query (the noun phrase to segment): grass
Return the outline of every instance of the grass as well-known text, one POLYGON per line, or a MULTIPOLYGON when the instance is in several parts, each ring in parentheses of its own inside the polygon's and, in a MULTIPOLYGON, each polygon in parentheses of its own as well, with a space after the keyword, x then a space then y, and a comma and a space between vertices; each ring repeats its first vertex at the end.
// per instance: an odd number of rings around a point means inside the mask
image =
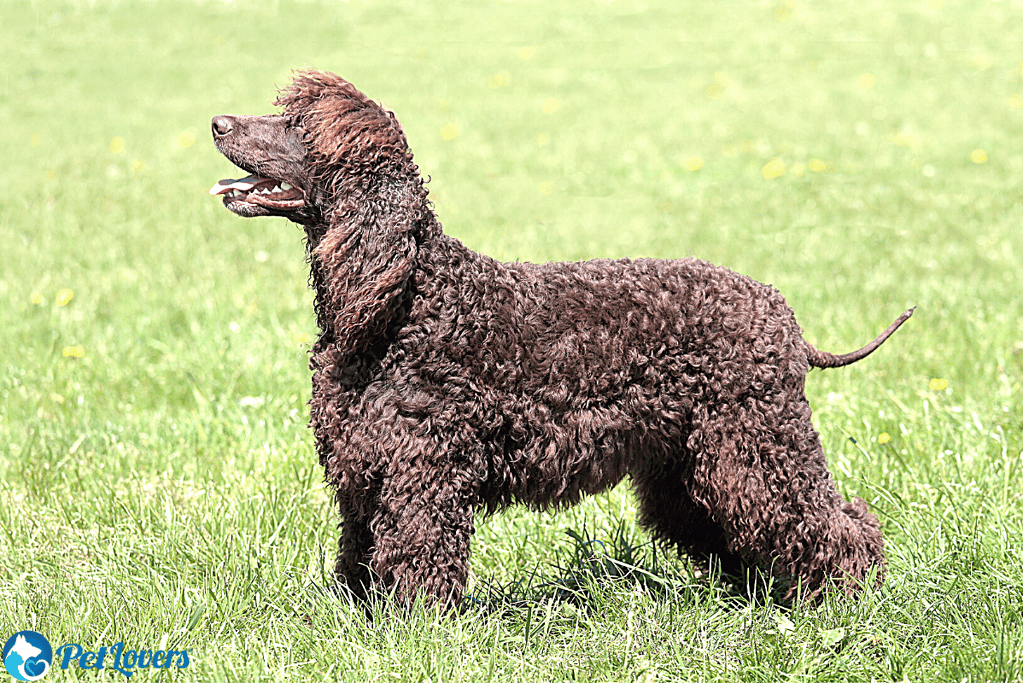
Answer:
MULTIPOLYGON (((1008 2, 786 3, 613 2, 503 3, 0 2, 2 12, 0 288, 0 637, 32 627, 59 643, 190 649, 189 668, 141 676, 203 680, 878 680, 1003 681, 1023 679, 1023 407, 1023 270, 1020 127, 1023 122, 1023 25, 1008 2), (474 546, 472 598, 458 619, 378 607, 373 619, 325 591, 337 528, 305 425, 309 387, 306 349, 315 330, 300 231, 282 220, 237 220, 203 192, 234 169, 209 144, 207 121, 217 113, 263 113, 293 67, 336 70, 399 113, 448 232, 495 257, 536 261, 616 256, 703 257, 778 286, 792 304, 811 342, 841 352, 863 344, 910 304, 918 313, 879 353, 854 367, 810 375, 807 390, 840 489, 867 498, 884 523, 890 567, 886 586, 855 600, 785 608, 753 598, 648 546, 625 485, 559 515, 513 510, 481 523, 474 546)), ((82 680, 90 675, 73 668, 50 678, 82 680)))

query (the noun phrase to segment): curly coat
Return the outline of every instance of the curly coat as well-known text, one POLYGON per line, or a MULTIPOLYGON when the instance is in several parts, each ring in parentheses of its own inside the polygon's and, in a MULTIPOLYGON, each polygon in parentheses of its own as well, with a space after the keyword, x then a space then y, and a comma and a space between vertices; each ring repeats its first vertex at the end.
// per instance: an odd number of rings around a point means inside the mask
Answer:
POLYGON ((403 602, 423 596, 454 606, 464 593, 476 517, 519 502, 541 509, 572 504, 629 476, 639 502, 639 520, 657 539, 692 555, 762 565, 806 595, 816 596, 832 579, 850 592, 884 567, 883 544, 877 520, 861 499, 844 502, 830 476, 803 389, 809 367, 834 367, 858 360, 878 347, 913 311, 908 311, 871 344, 843 357, 818 351, 806 342, 790 308, 775 289, 702 260, 600 260, 577 263, 503 263, 467 248, 441 231, 403 131, 393 115, 332 73, 299 72, 277 100, 283 115, 215 117, 212 126, 217 148, 251 176, 214 185, 226 207, 242 216, 281 215, 304 226, 320 336, 312 350, 311 423, 320 460, 343 520, 336 570, 337 579, 361 597, 374 587, 393 592, 403 602))

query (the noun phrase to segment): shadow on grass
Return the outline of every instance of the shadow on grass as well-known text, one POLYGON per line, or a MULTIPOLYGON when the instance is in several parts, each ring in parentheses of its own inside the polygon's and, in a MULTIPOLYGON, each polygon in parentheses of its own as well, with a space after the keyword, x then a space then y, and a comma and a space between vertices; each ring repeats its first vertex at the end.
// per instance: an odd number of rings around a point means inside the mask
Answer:
MULTIPOLYGON (((565 530, 571 543, 559 551, 554 561, 536 567, 524 577, 503 584, 487 577, 480 577, 465 595, 459 608, 444 617, 477 615, 522 622, 529 633, 529 624, 539 617, 550 621, 552 611, 585 619, 600 618, 619 613, 639 595, 670 609, 697 610, 708 608, 727 613, 737 613, 752 606, 771 607, 790 613, 790 605, 781 599, 784 589, 770 574, 745 566, 741 576, 724 572, 715 557, 705 560, 694 559, 658 545, 626 522, 621 520, 608 537, 600 538, 585 527, 565 530)), ((319 580, 308 587, 311 594, 348 607, 340 611, 353 618, 360 614, 368 622, 388 622, 399 616, 399 621, 442 618, 428 599, 411 606, 397 604, 393 595, 375 594, 366 599, 356 597, 344 586, 338 585, 325 569, 319 580)), ((311 606, 299 610, 303 621, 311 625, 325 615, 313 616, 319 611, 311 606)), ((321 567, 326 567, 326 549, 321 547, 321 567)), ((328 621, 341 618, 334 614, 328 621)))
POLYGON ((559 552, 558 559, 546 566, 538 566, 524 579, 502 584, 483 578, 463 600, 462 611, 503 612, 514 611, 550 601, 571 604, 584 611, 599 610, 614 595, 640 590, 656 599, 680 600, 695 603, 716 603, 727 609, 741 609, 751 604, 772 603, 779 607, 787 604, 780 598, 784 591, 770 574, 753 567, 742 566, 740 573, 725 573, 716 557, 701 559, 677 556, 674 550, 661 547, 650 540, 638 540, 634 531, 622 521, 608 539, 593 537, 584 526, 581 530, 570 529, 565 532, 573 542, 568 552, 559 552))

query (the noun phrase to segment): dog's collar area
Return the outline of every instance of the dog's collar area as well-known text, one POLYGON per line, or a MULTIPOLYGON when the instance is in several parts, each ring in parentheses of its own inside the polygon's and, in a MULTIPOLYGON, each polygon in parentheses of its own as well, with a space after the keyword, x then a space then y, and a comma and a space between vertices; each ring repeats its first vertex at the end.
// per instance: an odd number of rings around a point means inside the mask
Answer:
POLYGON ((209 194, 214 196, 224 195, 224 203, 229 206, 233 202, 245 202, 279 210, 291 210, 301 208, 304 204, 304 195, 301 189, 282 181, 253 174, 240 179, 224 179, 219 181, 209 190, 209 194))

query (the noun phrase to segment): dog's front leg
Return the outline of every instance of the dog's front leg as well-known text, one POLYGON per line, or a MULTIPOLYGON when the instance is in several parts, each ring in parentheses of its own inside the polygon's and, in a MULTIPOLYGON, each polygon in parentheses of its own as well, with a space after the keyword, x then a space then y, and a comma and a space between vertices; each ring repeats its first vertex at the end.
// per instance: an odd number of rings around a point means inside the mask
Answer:
POLYGON ((342 519, 341 525, 342 529, 335 566, 335 577, 339 585, 345 586, 357 599, 365 599, 371 584, 369 564, 373 546, 373 537, 370 529, 368 517, 365 510, 352 504, 338 494, 338 502, 342 519))
POLYGON ((371 524, 374 542, 370 568, 381 589, 393 593, 400 603, 410 604, 418 598, 440 603, 445 608, 457 606, 460 602, 467 578, 471 538, 474 532, 474 510, 478 506, 481 484, 465 453, 453 451, 452 444, 421 436, 403 441, 401 452, 396 453, 382 488, 379 509, 371 524))

